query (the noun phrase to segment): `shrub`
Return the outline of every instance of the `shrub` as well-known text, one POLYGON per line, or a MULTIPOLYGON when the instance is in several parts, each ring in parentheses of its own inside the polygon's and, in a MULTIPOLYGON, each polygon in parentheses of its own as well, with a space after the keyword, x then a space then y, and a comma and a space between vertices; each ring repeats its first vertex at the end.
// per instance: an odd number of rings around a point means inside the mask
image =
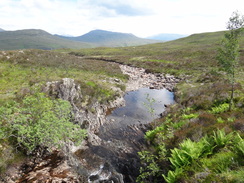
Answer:
POLYGON ((183 114, 182 117, 184 119, 193 119, 198 118, 199 114, 195 114, 191 113, 193 114, 183 114))
POLYGON ((197 166, 200 170, 204 170, 208 169, 211 173, 221 173, 225 172, 229 170, 233 167, 237 167, 243 163, 242 158, 244 154, 244 141, 238 133, 232 133, 226 134, 224 130, 218 130, 211 135, 203 137, 197 142, 187 139, 180 143, 178 148, 171 149, 171 153, 169 159, 173 169, 168 171, 167 176, 163 175, 166 182, 175 182, 183 176, 186 176, 187 171, 195 171, 191 167, 197 166))
POLYGON ((229 104, 228 103, 225 103, 221 104, 219 106, 213 107, 211 108, 210 113, 215 114, 217 114, 225 112, 229 110, 229 104))
POLYGON ((217 132, 214 131, 213 134, 213 139, 215 143, 218 147, 223 147, 229 143, 231 138, 232 138, 232 133, 231 133, 227 135, 224 130, 217 130, 217 132))
POLYGON ((165 122, 160 126, 159 126, 152 130, 146 132, 145 138, 150 141, 153 141, 155 138, 160 137, 161 137, 160 140, 165 140, 171 138, 173 134, 172 135, 173 131, 173 123, 171 119, 172 118, 166 118, 165 122))
POLYGON ((199 120, 200 124, 204 125, 202 126, 207 126, 212 125, 216 123, 216 118, 213 114, 207 113, 203 113, 199 115, 199 120))
POLYGON ((244 178, 244 168, 239 168, 241 169, 231 171, 223 172, 221 175, 225 181, 226 182, 241 183, 243 182, 244 178))
POLYGON ((225 121, 220 117, 217 118, 217 123, 224 123, 225 121))
POLYGON ((140 156, 141 161, 144 165, 144 166, 140 168, 140 174, 137 178, 137 182, 143 183, 147 181, 145 180, 149 180, 154 176, 155 176, 160 172, 160 168, 157 164, 156 161, 157 157, 149 152, 147 151, 143 151, 138 153, 139 157, 140 156))
POLYGON ((211 170, 211 172, 219 173, 226 172, 226 171, 231 169, 231 166, 235 165, 235 159, 236 157, 235 153, 231 152, 232 151, 229 151, 225 152, 221 152, 216 154, 210 158, 205 158, 200 161, 203 163, 203 167, 205 167, 207 169, 211 170))
POLYGON ((244 157, 244 139, 241 138, 239 134, 240 133, 236 133, 236 138, 233 140, 235 140, 233 144, 235 152, 237 152, 238 153, 240 157, 244 157))
POLYGON ((237 122, 233 123, 233 129, 241 132, 244 133, 244 120, 238 120, 237 122))
POLYGON ((30 96, 25 97, 22 103, 18 103, 14 102, 13 104, 7 105, 0 108, 0 121, 2 138, 6 138, 11 137, 15 138, 17 142, 17 147, 21 147, 28 151, 26 152, 31 152, 38 146, 42 146, 52 148, 52 147, 59 148, 63 147, 66 141, 80 142, 84 138, 86 133, 84 130, 80 129, 79 125, 76 125, 71 122, 72 119, 71 106, 69 102, 61 100, 52 100, 48 98, 42 93, 37 93, 36 95, 30 96))
POLYGON ((207 141, 207 137, 205 137, 200 140, 202 141, 196 142, 191 141, 193 140, 188 139, 184 140, 181 144, 180 142, 179 148, 175 148, 172 150, 171 151, 171 156, 169 159, 172 165, 176 168, 181 168, 190 164, 191 164, 191 162, 195 160, 201 156, 204 151, 204 153, 208 153, 213 150, 212 149, 212 148, 208 148, 210 147, 213 145, 207 141), (209 147, 207 148, 205 147, 209 147))
POLYGON ((173 171, 170 170, 167 175, 168 176, 162 175, 167 183, 173 183, 177 181, 179 177, 183 174, 183 170, 180 168, 176 168, 176 169, 177 170, 173 171))

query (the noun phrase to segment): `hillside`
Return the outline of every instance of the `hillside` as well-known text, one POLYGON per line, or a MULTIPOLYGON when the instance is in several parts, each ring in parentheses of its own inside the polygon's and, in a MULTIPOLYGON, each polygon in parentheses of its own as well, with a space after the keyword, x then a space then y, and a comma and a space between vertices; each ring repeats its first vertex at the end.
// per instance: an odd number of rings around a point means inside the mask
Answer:
POLYGON ((5 30, 0 28, 0 32, 4 32, 5 30))
POLYGON ((73 49, 92 47, 92 44, 87 43, 77 42, 61 38, 57 36, 52 35, 42 30, 32 29, 28 29, 26 30, 10 31, 6 31, 0 32, 0 50, 6 50, 27 49, 42 49, 47 50, 65 48, 75 48, 73 49))
POLYGON ((225 32, 215 32, 196 34, 173 41, 136 47, 132 49, 128 48, 113 48, 93 49, 74 51, 70 54, 82 55, 86 58, 120 63, 145 68, 148 73, 166 73, 185 79, 174 88, 175 99, 177 103, 168 108, 161 118, 150 124, 152 129, 145 133, 145 138, 151 147, 143 149, 140 153, 142 167, 137 181, 146 183, 153 182, 243 182, 244 178, 244 164, 243 160, 244 152, 244 72, 244 35, 240 39, 240 60, 235 75, 235 81, 234 108, 229 111, 229 106, 231 86, 227 75, 220 68, 216 58, 220 44, 225 32))
POLYGON ((132 34, 121 33, 108 31, 100 30, 95 30, 81 36, 75 37, 69 37, 61 36, 64 38, 72 40, 77 41, 92 43, 96 44, 98 46, 117 47, 132 46, 134 46, 148 44, 159 42, 161 41, 147 39, 139 38, 135 36, 132 34))
MULTIPOLYGON (((169 72, 172 74, 177 74, 183 73, 187 74, 192 72, 195 67, 191 69, 188 67, 193 66, 200 67, 203 65, 209 67, 216 63, 216 51, 224 35, 224 30, 219 32, 212 32, 208 33, 194 34, 184 38, 177 39, 177 40, 160 43, 138 46, 132 49, 128 48, 107 48, 99 49, 101 48, 74 50, 73 54, 89 56, 99 56, 103 57, 109 56, 108 60, 114 60, 114 61, 132 65, 139 67, 145 67, 153 72, 169 72), (156 67, 151 67, 153 63, 156 67)), ((241 50, 244 46, 244 36, 241 39, 241 50)))
MULTIPOLYGON (((183 75, 191 75, 201 80, 201 76, 202 78, 208 70, 209 72, 213 71, 218 68, 216 68, 217 63, 216 58, 217 50, 220 44, 225 32, 221 31, 219 32, 215 32, 196 34, 191 35, 187 37, 172 41, 147 45, 139 46, 132 49, 130 48, 105 48, 101 49, 97 48, 84 50, 84 49, 73 51, 72 54, 85 56, 90 57, 95 56, 97 60, 100 56, 104 60, 114 61, 115 62, 132 65, 138 67, 143 67, 149 71, 149 72, 166 73, 174 75, 181 77, 183 75)), ((242 36, 240 43, 240 57, 241 59, 240 63, 244 65, 244 36, 242 36)), ((242 81, 242 76, 238 75, 238 80, 242 81)))
MULTIPOLYGON (((82 114, 78 118, 83 121, 72 129, 81 127, 93 129, 96 119, 99 124, 107 124, 100 121, 100 111, 111 112, 98 107, 112 102, 125 90, 125 84, 128 80, 128 76, 124 75, 119 64, 134 66, 138 68, 144 68, 146 74, 154 73, 156 78, 163 75, 173 82, 170 74, 176 78, 180 78, 181 82, 177 84, 173 91, 176 103, 166 108, 166 112, 162 114, 160 118, 145 126, 140 123, 131 126, 120 133, 116 133, 119 137, 115 139, 108 139, 101 144, 93 137, 103 132, 96 130, 87 130, 90 134, 88 140, 95 141, 84 148, 76 151, 75 155, 80 157, 75 163, 84 163, 90 167, 95 164, 100 172, 97 162, 102 163, 101 159, 92 160, 94 151, 103 157, 111 156, 116 160, 105 164, 106 171, 116 172, 109 165, 120 165, 116 171, 123 172, 126 167, 133 172, 133 176, 138 176, 138 182, 240 182, 244 181, 244 80, 244 35, 240 40, 240 61, 235 74, 236 79, 233 110, 229 110, 229 102, 231 85, 228 81, 228 77, 220 68, 216 58, 217 52, 225 31, 208 33, 196 34, 173 41, 139 46, 114 48, 104 47, 74 50, 61 49, 53 51, 39 50, 9 51, 0 51, 0 139, 0 180, 15 166, 24 162, 31 162, 24 146, 16 136, 27 132, 32 128, 25 128, 35 125, 32 121, 43 117, 38 121, 40 125, 34 126, 33 131, 22 139, 37 137, 32 141, 38 144, 42 138, 47 139, 43 144, 62 140, 60 133, 50 134, 50 138, 42 135, 55 128, 50 128, 56 119, 64 124, 63 116, 71 120, 71 112, 62 106, 51 105, 50 99, 55 104, 57 97, 64 96, 80 109, 74 109, 82 114), (137 141, 130 140, 134 146, 141 148, 141 153, 137 151, 133 154, 124 147, 120 140, 136 128, 145 139, 139 139, 145 146, 137 145, 137 141), (39 93, 46 85, 50 87, 45 97, 39 93), (67 94, 57 93, 56 89, 70 89, 67 94), (121 151, 129 155, 124 159, 118 155, 121 151), (68 97, 70 93, 74 93, 76 90, 80 95, 73 94, 74 97, 68 97), (105 145, 111 146, 111 151, 105 151, 105 145), (141 156, 141 167, 137 166, 137 161, 141 156), (74 79, 75 85, 70 82, 67 78, 74 79), (54 110, 59 114, 58 118, 53 114, 54 110), (70 86, 65 88, 64 81, 70 86), (90 114, 89 118, 85 118, 86 114, 90 114), (56 136, 61 138, 56 141, 56 136), (134 159, 135 155, 138 159, 134 159)), ((32 164, 28 165, 25 172, 30 173, 29 168, 33 170, 49 170, 40 163, 34 169, 32 164)), ((51 165, 62 172, 67 172, 55 166, 60 163, 59 158, 57 164, 53 160, 51 165)), ((55 127, 58 130, 62 129, 65 138, 68 131, 64 128, 55 127)), ((58 175, 62 180, 67 180, 64 174, 58 175)), ((32 180, 42 177, 37 173, 32 180)), ((84 171, 75 170, 82 176, 84 171)), ((133 137, 138 137, 140 133, 135 133, 133 137)), ((23 180, 23 170, 19 180, 23 180)), ((129 171, 122 175, 131 175, 129 171)), ((147 77, 137 76, 142 79, 147 77)), ((105 135, 111 132, 105 131, 105 135)), ((151 103, 152 99, 148 98, 151 103)))

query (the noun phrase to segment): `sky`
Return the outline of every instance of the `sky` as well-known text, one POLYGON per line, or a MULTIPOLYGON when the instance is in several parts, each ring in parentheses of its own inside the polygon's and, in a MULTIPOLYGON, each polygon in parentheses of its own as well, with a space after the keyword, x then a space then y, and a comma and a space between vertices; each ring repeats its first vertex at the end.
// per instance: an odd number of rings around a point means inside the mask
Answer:
POLYGON ((244 13, 244 0, 0 0, 0 28, 7 30, 36 29, 41 29, 53 34, 76 36, 82 35, 92 30, 99 29, 110 31, 126 33, 131 33, 139 37, 146 37, 163 33, 186 34, 188 35, 196 33, 211 32, 225 30, 228 20, 232 13, 237 10, 243 15, 244 13))

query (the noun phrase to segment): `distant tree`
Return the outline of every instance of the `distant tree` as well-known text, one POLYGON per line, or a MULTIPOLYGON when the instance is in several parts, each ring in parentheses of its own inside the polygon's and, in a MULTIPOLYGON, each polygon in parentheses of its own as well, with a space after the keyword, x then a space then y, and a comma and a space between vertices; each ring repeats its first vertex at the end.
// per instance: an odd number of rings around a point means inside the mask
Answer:
POLYGON ((231 92, 229 110, 233 109, 232 108, 234 95, 234 87, 236 75, 236 71, 239 60, 239 39, 241 35, 241 34, 244 30, 244 16, 240 15, 238 11, 234 12, 230 18, 227 24, 227 28, 229 31, 225 33, 225 37, 223 38, 221 46, 218 50, 218 52, 217 59, 220 65, 222 70, 226 72, 228 76, 228 79, 231 85, 231 92))

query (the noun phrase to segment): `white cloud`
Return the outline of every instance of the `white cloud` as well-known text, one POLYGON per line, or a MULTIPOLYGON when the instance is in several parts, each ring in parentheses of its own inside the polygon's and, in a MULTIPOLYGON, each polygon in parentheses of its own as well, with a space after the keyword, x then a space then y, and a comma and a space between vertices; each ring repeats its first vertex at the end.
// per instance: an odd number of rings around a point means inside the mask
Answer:
POLYGON ((115 0, 31 0, 0 0, 0 28, 7 30, 12 30, 32 28, 42 29, 52 33, 75 35, 81 35, 93 29, 103 29, 113 31, 132 33, 139 36, 147 36, 159 33, 174 33, 189 34, 199 32, 216 31, 225 29, 225 24, 233 11, 238 10, 244 14, 244 8, 242 0, 222 1, 224 0, 198 0, 200 1, 192 0, 115 0))

